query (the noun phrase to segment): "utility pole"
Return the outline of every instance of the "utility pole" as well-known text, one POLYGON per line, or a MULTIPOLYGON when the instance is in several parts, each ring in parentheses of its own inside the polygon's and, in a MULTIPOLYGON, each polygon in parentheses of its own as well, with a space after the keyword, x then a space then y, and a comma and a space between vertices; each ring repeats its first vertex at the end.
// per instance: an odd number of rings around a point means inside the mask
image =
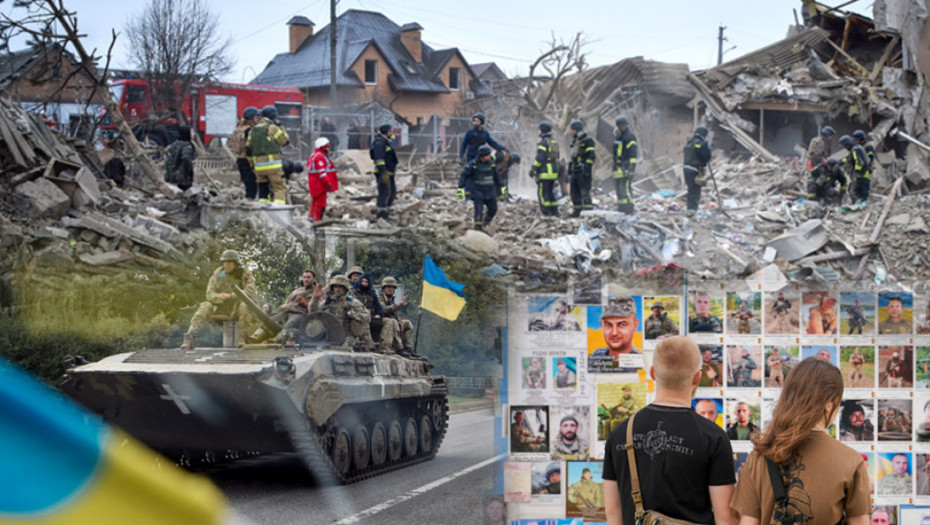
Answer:
POLYGON ((724 42, 728 40, 724 35, 725 28, 727 27, 722 25, 718 27, 718 54, 717 65, 722 64, 723 52, 724 54, 723 47, 724 42))
POLYGON ((337 64, 336 55, 336 41, 337 37, 336 24, 336 6, 337 0, 330 0, 330 7, 331 11, 330 16, 330 67, 331 71, 330 80, 330 109, 338 106, 337 102, 336 71, 337 64))

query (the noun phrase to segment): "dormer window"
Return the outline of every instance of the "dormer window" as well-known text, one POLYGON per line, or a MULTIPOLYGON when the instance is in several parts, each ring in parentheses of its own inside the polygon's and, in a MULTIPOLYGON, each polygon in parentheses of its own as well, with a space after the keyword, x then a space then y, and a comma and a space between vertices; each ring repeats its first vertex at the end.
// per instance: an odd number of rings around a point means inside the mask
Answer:
POLYGON ((461 81, 461 69, 457 67, 449 67, 449 79, 448 84, 450 89, 455 90, 459 90, 461 81))
POLYGON ((365 83, 369 85, 377 85, 377 80, 378 60, 365 60, 364 67, 365 83))

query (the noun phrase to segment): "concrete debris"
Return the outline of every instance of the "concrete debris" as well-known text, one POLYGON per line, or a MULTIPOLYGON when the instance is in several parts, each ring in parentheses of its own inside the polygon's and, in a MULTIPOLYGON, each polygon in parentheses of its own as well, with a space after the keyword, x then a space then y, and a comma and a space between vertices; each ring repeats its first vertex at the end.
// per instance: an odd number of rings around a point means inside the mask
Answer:
POLYGON ((34 181, 28 181, 17 186, 12 193, 13 205, 18 212, 25 217, 32 219, 59 218, 71 208, 71 198, 54 183, 45 178, 34 181))

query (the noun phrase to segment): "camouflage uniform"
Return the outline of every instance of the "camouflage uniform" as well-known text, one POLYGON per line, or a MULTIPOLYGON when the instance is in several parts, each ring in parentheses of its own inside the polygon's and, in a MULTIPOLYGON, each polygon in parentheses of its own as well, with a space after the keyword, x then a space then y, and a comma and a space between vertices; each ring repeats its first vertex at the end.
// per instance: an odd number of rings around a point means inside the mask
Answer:
POLYGON ((221 295, 226 293, 233 294, 234 286, 238 286, 250 297, 254 300, 257 296, 256 287, 254 277, 249 269, 242 266, 238 253, 232 250, 226 250, 222 256, 221 261, 232 261, 237 263, 238 277, 232 273, 227 273, 223 265, 216 269, 213 273, 208 283, 206 294, 207 301, 202 302, 192 318, 190 326, 184 337, 185 341, 181 348, 193 348, 193 340, 205 324, 210 321, 210 316, 218 312, 235 316, 238 320, 240 327, 237 344, 241 346, 245 342, 244 338, 245 330, 250 321, 251 317, 246 306, 236 298, 224 300, 221 295))
POLYGON ((605 505, 603 488, 602 484, 589 480, 582 479, 568 487, 567 496, 568 501, 577 507, 582 508, 603 508, 605 505))
POLYGON ((391 341, 396 348, 402 348, 409 351, 413 346, 413 326, 411 321, 397 318, 397 312, 403 308, 403 304, 395 303, 395 297, 393 293, 387 294, 383 289, 386 283, 394 282, 393 286, 396 286, 396 281, 387 277, 382 280, 382 291, 379 296, 380 303, 384 305, 383 316, 385 322, 381 332, 388 328, 388 321, 393 321, 392 325, 390 329, 393 333, 391 341))
POLYGON ((347 336, 344 344, 352 347, 359 338, 365 346, 371 348, 375 346, 370 334, 370 314, 363 304, 348 294, 349 286, 346 276, 338 275, 331 279, 327 292, 324 296, 314 297, 308 308, 309 312, 323 311, 332 315, 343 324, 347 336), (340 285, 346 287, 346 294, 337 298, 332 292, 333 285, 340 285))
POLYGON ((384 315, 384 308, 377 294, 371 285, 373 284, 369 274, 362 274, 352 287, 355 299, 362 303, 368 311, 371 322, 376 328, 379 323, 381 326, 379 337, 379 346, 381 350, 386 353, 393 353, 394 351, 392 344, 398 330, 396 327, 396 321, 392 319, 386 319, 384 315), (362 280, 366 280, 369 285, 362 287, 362 280))
POLYGON ((906 495, 911 494, 912 479, 910 474, 889 474, 878 480, 877 491, 877 495, 906 495))

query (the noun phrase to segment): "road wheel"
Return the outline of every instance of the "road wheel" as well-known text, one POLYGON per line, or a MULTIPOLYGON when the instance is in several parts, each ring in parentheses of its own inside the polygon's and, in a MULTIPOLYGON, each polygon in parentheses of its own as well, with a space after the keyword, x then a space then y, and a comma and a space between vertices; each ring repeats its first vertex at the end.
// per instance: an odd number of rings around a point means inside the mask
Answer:
POLYGON ((371 457, 370 441, 368 432, 364 425, 359 425, 354 432, 352 441, 353 449, 353 461, 356 469, 360 471, 365 469, 368 465, 371 457))
POLYGON ((420 422, 419 437, 420 452, 427 453, 432 449, 432 426, 430 422, 430 417, 424 414, 421 418, 420 422))
POLYGON ((444 414, 444 402, 437 400, 432 402, 431 411, 432 423, 437 432, 441 432, 445 427, 446 420, 444 414))
POLYGON ((406 456, 411 457, 417 454, 418 437, 416 421, 411 416, 405 419, 404 430, 404 449, 406 456))
POLYGON ((398 461, 401 457, 403 449, 403 442, 401 426, 399 422, 396 419, 391 421, 389 430, 388 431, 388 445, 387 450, 388 456, 391 461, 398 461))
POLYGON ((380 422, 377 422, 374 426, 371 433, 371 460, 374 466, 379 466, 385 462, 387 455, 387 437, 384 425, 380 422))
POLYGON ((348 472, 350 468, 352 459, 352 453, 349 432, 343 427, 339 427, 336 432, 336 435, 333 441, 330 453, 330 458, 334 468, 338 475, 345 476, 348 472))

